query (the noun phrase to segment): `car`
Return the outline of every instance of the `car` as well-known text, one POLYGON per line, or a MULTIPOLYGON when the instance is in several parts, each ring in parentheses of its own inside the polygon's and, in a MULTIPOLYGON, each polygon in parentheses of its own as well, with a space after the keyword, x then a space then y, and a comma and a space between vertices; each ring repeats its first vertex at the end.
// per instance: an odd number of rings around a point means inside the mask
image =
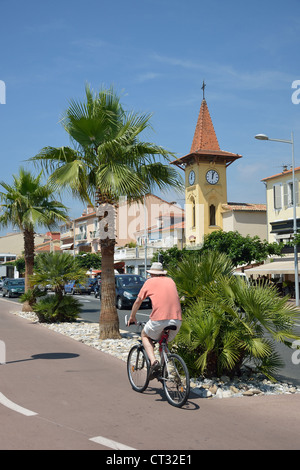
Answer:
POLYGON ((79 283, 75 281, 70 281, 69 283, 65 284, 64 289, 65 294, 69 293, 72 294, 77 294, 75 293, 82 294, 86 294, 90 295, 91 293, 91 287, 90 287, 87 282, 85 285, 79 283))
POLYGON ((4 281, 1 279, 0 280, 0 290, 2 290, 3 284, 4 281))
POLYGON ((9 298, 22 295, 25 291, 25 279, 23 278, 15 278, 17 279, 8 278, 3 281, 2 292, 2 296, 4 297, 7 295, 9 298))
MULTIPOLYGON (((136 299, 138 294, 144 283, 147 280, 141 276, 134 274, 120 274, 115 276, 116 298, 116 305, 118 309, 122 309, 131 308, 136 299)), ((143 301, 142 306, 146 308, 151 308, 151 300, 148 298, 143 301)))

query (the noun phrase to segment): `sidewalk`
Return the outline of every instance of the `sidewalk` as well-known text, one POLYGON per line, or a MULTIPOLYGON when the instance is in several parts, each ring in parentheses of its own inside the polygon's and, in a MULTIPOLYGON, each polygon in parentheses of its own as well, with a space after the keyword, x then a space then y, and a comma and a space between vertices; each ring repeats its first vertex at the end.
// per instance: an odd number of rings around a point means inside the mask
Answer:
POLYGON ((0 365, 0 409, 1 416, 0 449, 86 449, 111 450, 116 445, 138 450, 156 449, 155 454, 160 450, 248 449, 299 449, 300 411, 300 395, 266 396, 204 400, 192 394, 185 408, 179 409, 172 407, 166 402, 161 386, 157 381, 153 381, 145 393, 139 394, 132 390, 128 382, 125 363, 121 360, 12 314, 14 304, 0 300, 0 339, 6 343, 6 365, 0 365), (32 414, 23 414, 24 410, 32 414), (18 406, 8 408, 12 404, 18 406))

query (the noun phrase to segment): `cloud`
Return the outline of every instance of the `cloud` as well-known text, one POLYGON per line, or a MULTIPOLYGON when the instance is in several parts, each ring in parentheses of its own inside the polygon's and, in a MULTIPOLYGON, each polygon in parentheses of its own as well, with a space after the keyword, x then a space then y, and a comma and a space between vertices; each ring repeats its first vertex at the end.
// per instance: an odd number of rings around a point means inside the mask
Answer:
POLYGON ((154 80, 157 78, 158 78, 162 75, 160 73, 152 72, 145 72, 145 73, 138 75, 135 81, 138 83, 143 83, 147 81, 154 80))
POLYGON ((210 62, 202 62, 173 57, 165 56, 155 53, 150 57, 155 61, 170 66, 190 70, 201 71, 204 77, 213 77, 213 81, 216 83, 222 83, 222 86, 231 87, 242 90, 265 89, 270 89, 270 90, 286 88, 286 83, 292 83, 294 77, 280 70, 268 69, 254 69, 246 71, 242 71, 230 64, 225 64, 210 62))

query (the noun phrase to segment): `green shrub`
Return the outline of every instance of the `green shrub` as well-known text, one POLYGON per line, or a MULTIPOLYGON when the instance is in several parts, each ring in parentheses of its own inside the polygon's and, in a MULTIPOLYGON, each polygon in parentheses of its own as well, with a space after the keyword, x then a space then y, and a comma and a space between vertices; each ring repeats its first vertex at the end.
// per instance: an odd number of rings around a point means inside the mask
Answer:
POLYGON ((78 299, 72 296, 65 296, 61 297, 57 295, 48 295, 40 300, 40 301, 33 305, 33 309, 37 316, 40 322, 48 323, 69 322, 75 321, 78 317, 81 312, 81 305, 78 299))
POLYGON ((200 374, 208 376, 219 376, 225 374, 230 376, 239 375, 241 367, 245 364, 253 366, 271 379, 278 368, 282 366, 282 360, 276 352, 275 342, 281 342, 290 347, 293 339, 299 339, 299 335, 295 334, 295 325, 299 315, 299 311, 289 303, 286 298, 280 297, 275 287, 267 283, 250 286, 241 279, 231 275, 228 263, 225 259, 223 254, 219 254, 215 251, 203 254, 196 264, 194 260, 183 260, 171 274, 175 281, 179 292, 183 300, 183 319, 182 326, 175 340, 178 351, 184 358, 192 374, 200 374))

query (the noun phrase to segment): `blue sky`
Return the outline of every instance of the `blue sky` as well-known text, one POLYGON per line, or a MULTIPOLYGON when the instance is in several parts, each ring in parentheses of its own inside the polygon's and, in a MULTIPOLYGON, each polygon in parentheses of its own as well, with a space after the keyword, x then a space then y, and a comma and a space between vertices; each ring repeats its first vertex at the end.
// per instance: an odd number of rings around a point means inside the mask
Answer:
MULTIPOLYGON (((299 79, 300 0, 265 0, 246 2, 238 0, 113 0, 109 1, 97 0, 53 0, 49 2, 13 0, 0 0, 1 23, 0 34, 1 45, 0 78, 5 84, 5 104, 0 103, 0 151, 1 165, 0 180, 11 183, 13 174, 18 173, 20 165, 34 169, 26 160, 36 154, 45 146, 69 145, 69 139, 59 123, 60 116, 72 98, 83 99, 85 83, 89 83, 95 90, 112 85, 121 95, 125 109, 153 113, 152 123, 154 132, 144 137, 182 156, 189 152, 202 99, 202 80, 206 82, 206 99, 221 149, 244 156, 228 168, 228 202, 265 203, 265 189, 261 179, 281 171, 282 165, 291 163, 291 145, 256 141, 253 136, 258 133, 265 133, 274 138, 289 139, 293 130, 295 142, 295 164, 300 167, 300 104, 292 103, 293 82, 299 79)), ((65 199, 72 218, 80 215, 83 206, 76 201, 65 199)), ((170 201, 175 199, 173 194, 159 195, 170 201)))

